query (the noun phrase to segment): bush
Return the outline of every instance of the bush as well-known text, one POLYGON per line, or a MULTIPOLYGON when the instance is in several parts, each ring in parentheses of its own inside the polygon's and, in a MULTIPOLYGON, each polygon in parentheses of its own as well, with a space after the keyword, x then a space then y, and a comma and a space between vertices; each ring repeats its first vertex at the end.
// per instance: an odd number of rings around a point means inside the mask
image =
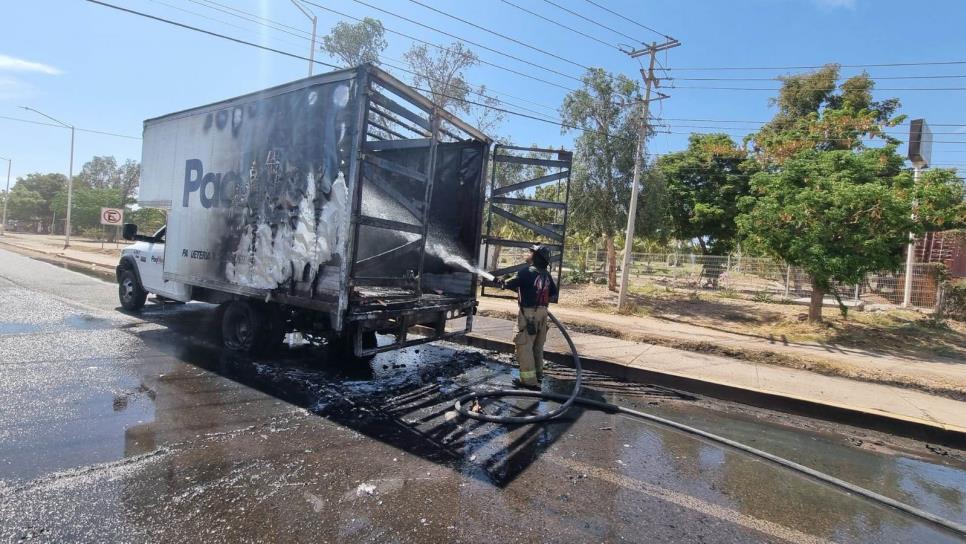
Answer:
POLYGON ((942 310, 944 317, 960 321, 966 322, 966 280, 959 281, 946 284, 943 300, 943 308, 942 310))
POLYGON ((591 283, 592 279, 592 275, 584 271, 577 270, 573 270, 566 275, 564 279, 565 283, 572 284, 582 284, 591 283))
POLYGON ((753 301, 761 303, 774 303, 775 301, 773 295, 770 293, 761 291, 763 292, 757 292, 752 296, 753 301))
POLYGON ((740 294, 736 290, 732 288, 723 288, 717 292, 718 296, 729 299, 737 299, 741 298, 740 294))

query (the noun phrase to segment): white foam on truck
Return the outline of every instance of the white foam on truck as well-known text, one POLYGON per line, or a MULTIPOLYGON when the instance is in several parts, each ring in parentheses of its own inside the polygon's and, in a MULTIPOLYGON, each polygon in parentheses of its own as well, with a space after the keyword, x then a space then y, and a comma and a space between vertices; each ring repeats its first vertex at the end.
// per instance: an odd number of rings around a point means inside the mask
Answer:
POLYGON ((303 272, 308 265, 310 278, 316 274, 321 266, 330 261, 335 254, 343 257, 340 251, 345 245, 344 225, 348 207, 348 189, 343 175, 340 171, 332 187, 327 201, 316 219, 315 209, 317 194, 314 176, 310 173, 306 186, 306 192, 299 204, 294 229, 289 222, 279 223, 273 239, 271 223, 262 220, 253 225, 246 226, 233 254, 232 261, 226 264, 226 277, 230 282, 247 287, 262 289, 273 289, 293 278, 301 281, 303 272))

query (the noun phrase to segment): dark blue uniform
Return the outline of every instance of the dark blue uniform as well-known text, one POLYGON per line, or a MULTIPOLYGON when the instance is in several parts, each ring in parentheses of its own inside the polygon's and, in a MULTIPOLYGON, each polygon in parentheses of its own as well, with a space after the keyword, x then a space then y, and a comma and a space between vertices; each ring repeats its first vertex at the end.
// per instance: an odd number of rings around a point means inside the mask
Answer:
POLYGON ((550 300, 557 296, 557 288, 550 273, 545 269, 541 269, 534 266, 530 266, 517 272, 516 276, 505 282, 505 288, 517 290, 519 305, 524 308, 535 308, 539 306, 547 306, 550 300))

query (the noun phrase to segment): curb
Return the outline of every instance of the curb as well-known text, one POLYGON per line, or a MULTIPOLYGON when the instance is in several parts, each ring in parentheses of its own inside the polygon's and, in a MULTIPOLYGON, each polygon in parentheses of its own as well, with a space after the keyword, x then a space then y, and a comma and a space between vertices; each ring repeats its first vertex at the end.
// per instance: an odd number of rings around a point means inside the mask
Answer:
MULTIPOLYGON (((966 429, 943 425, 923 420, 843 405, 824 403, 818 401, 762 390, 752 389, 660 371, 629 366, 605 359, 582 356, 581 361, 584 369, 600 373, 626 382, 655 384, 732 402, 810 417, 911 438, 958 449, 966 449, 966 429)), ((510 353, 514 352, 514 346, 511 342, 471 333, 451 340, 478 348, 510 353)), ((545 359, 572 368, 573 364, 570 353, 546 351, 545 359)))
POLYGON ((52 264, 63 265, 68 264, 79 265, 83 265, 83 270, 76 271, 87 274, 92 274, 105 281, 116 282, 116 273, 113 267, 109 268, 103 265, 89 261, 63 255, 55 254, 18 245, 0 239, 0 247, 24 256, 52 264))

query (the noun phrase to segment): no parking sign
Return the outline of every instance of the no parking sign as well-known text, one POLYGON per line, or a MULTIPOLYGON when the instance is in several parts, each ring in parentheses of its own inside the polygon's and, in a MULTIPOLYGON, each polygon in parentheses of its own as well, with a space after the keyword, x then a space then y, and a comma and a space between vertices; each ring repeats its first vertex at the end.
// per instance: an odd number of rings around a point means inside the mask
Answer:
POLYGON ((101 208, 100 219, 100 223, 103 225, 109 225, 118 226, 123 224, 124 209, 108 208, 101 208))

